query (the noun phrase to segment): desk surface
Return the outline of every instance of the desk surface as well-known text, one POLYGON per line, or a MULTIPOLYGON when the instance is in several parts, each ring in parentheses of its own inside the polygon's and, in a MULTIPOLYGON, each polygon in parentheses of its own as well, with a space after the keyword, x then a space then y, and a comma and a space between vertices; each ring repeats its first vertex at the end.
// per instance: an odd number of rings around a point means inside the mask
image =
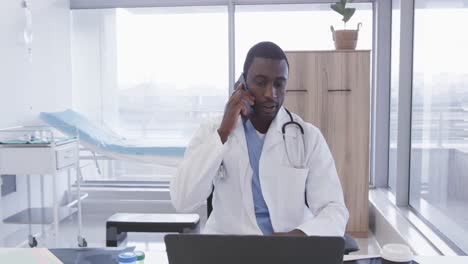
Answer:
MULTIPOLYGON (((38 260, 38 253, 41 257, 40 260, 47 260, 42 262, 40 261, 36 263, 51 263, 56 264, 61 263, 54 258, 48 250, 44 249, 31 249, 23 248, 19 249, 5 248, 0 248, 0 255, 3 258, 8 255, 11 256, 15 256, 15 260, 21 260, 16 257, 21 256, 26 259, 25 257, 29 256, 34 256, 34 260, 38 260), (24 254, 24 250, 32 253, 30 254, 24 254), (13 254, 7 254, 9 253, 15 253, 13 254)), ((468 256, 416 256, 415 260, 421 264, 468 264, 468 256)), ((145 261, 146 264, 168 264, 167 256, 165 251, 152 251, 148 252, 145 252, 146 256, 145 261)), ((379 257, 374 255, 373 256, 357 255, 347 255, 344 260, 349 260, 373 257, 379 257)), ((17 262, 8 262, 11 263, 24 263, 33 264, 30 260, 29 261, 17 262)))
MULTIPOLYGON (((423 264, 468 264, 468 256, 416 256, 415 259, 418 263, 423 264)), ((150 264, 154 263, 163 264, 168 264, 166 252, 162 251, 152 251, 150 252, 146 252, 145 264, 150 264)), ((368 256, 364 255, 346 255, 344 260, 349 260, 366 258, 373 257, 380 257, 377 255, 368 256)))

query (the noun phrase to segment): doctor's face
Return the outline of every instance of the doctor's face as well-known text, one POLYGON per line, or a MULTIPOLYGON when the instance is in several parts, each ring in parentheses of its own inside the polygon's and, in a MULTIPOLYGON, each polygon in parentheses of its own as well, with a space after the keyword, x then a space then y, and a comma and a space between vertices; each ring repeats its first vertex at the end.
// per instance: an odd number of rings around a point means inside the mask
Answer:
POLYGON ((255 98, 255 103, 253 107, 253 111, 252 116, 261 120, 270 121, 274 119, 284 101, 288 76, 288 66, 285 60, 279 59, 272 59, 257 57, 255 57, 247 72, 246 80, 249 91, 255 98))

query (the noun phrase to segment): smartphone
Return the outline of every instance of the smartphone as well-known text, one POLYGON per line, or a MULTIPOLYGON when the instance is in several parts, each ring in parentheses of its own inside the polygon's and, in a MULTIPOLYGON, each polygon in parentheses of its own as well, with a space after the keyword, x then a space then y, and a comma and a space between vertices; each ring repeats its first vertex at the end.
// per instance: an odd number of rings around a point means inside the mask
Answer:
MULTIPOLYGON (((244 91, 248 91, 248 88, 244 73, 241 73, 241 74, 235 84, 234 90, 235 89, 241 84, 243 84, 243 89, 244 91)), ((243 101, 243 102, 247 108, 248 110, 248 111, 247 115, 243 115, 241 111, 241 114, 245 117, 247 117, 251 115, 253 111, 253 109, 251 105, 250 105, 248 101, 244 100, 243 101)))

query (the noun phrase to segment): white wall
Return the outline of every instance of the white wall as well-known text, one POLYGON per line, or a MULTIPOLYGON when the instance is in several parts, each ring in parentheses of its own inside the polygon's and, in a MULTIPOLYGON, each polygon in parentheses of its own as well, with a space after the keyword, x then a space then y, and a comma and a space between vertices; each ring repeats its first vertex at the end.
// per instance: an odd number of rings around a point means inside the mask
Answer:
MULTIPOLYGON (((28 59, 25 46, 21 41, 22 33, 25 22, 24 13, 22 9, 20 0, 6 0, 0 2, 0 127, 6 127, 16 125, 27 125, 37 123, 37 114, 43 111, 59 111, 72 106, 70 38, 70 13, 68 0, 28 0, 32 12, 33 30, 33 59, 31 65, 28 59)), ((15 213, 26 208, 26 182, 25 177, 17 177, 18 191, 5 197, 0 203, 0 221, 5 217, 15 213)), ((22 226, 7 225, 0 222, 0 247, 3 243, 2 239, 13 230, 22 226)), ((33 177, 32 185, 34 205, 39 206, 39 177, 33 177)), ((51 178, 46 176, 46 201, 50 204, 51 197, 50 192, 51 178)), ((59 186, 62 194, 66 184, 66 177, 62 177, 59 186)))

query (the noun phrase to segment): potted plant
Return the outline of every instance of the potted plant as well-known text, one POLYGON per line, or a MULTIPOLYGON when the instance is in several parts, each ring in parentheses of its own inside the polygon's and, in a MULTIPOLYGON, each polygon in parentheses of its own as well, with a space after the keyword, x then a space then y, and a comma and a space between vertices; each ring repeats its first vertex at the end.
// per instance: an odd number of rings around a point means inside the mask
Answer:
POLYGON ((331 29, 336 50, 345 49, 350 50, 354 50, 356 47, 358 36, 358 32, 363 23, 358 23, 356 30, 352 30, 346 29, 346 24, 351 18, 354 14, 356 10, 355 8, 346 7, 346 4, 351 1, 344 0, 340 0, 340 1, 330 5, 331 9, 338 13, 343 17, 342 20, 344 23, 344 29, 340 30, 335 30, 333 26, 331 26, 331 29))

